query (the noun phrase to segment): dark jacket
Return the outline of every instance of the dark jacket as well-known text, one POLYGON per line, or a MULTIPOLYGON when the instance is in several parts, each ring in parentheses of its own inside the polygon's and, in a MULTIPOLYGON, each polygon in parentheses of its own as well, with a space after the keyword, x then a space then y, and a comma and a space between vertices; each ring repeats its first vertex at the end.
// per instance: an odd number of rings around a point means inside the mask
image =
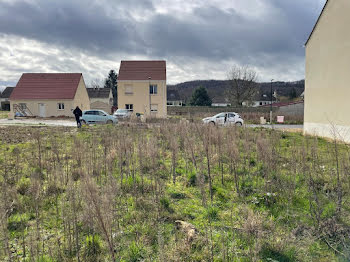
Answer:
POLYGON ((82 110, 77 106, 73 112, 73 114, 74 114, 76 119, 79 119, 82 115, 82 110))

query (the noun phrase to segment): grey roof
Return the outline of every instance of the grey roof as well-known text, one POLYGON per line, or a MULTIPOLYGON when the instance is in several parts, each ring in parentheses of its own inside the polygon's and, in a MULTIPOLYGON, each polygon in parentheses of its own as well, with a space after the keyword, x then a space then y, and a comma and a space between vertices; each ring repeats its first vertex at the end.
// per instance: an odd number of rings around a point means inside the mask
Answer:
POLYGON ((108 98, 110 93, 111 88, 87 88, 87 90, 89 98, 108 98))
POLYGON ((6 87, 5 89, 0 95, 1 98, 9 98, 11 94, 14 89, 14 87, 6 87))
POLYGON ((229 99, 226 97, 220 97, 222 96, 218 97, 219 96, 212 98, 212 103, 220 103, 225 104, 230 103, 229 99))
POLYGON ((178 91, 173 89, 167 89, 167 101, 178 101, 182 100, 180 96, 178 91))

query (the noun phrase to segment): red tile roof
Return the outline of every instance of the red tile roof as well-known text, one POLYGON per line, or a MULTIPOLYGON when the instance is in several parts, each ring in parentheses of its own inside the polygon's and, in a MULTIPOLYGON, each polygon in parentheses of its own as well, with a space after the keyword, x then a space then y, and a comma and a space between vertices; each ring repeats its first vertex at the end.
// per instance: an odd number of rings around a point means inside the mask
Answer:
POLYGON ((13 91, 10 97, 10 100, 31 99, 73 99, 75 95, 77 89, 82 75, 81 73, 24 73, 21 77, 13 91))
POLYGON ((152 80, 166 80, 166 61, 162 60, 158 61, 121 61, 121 63, 119 71, 118 80, 148 80, 150 76, 152 80))

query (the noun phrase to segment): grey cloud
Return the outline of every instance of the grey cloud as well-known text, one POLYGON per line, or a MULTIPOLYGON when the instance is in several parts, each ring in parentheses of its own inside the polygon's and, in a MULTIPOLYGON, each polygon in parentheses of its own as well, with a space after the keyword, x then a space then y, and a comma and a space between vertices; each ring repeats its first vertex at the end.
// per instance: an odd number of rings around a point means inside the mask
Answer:
MULTIPOLYGON (((155 14, 155 3, 150 0, 108 1, 73 1, 65 0, 57 1, 37 0, 32 3, 22 0, 11 3, 7 2, 0 2, 0 33, 19 36, 54 45, 63 50, 75 49, 105 59, 112 59, 117 54, 123 54, 147 56, 153 58, 164 58, 175 62, 184 57, 212 63, 219 63, 223 61, 233 60, 245 64, 249 64, 259 67, 269 67, 274 68, 276 64, 282 65, 298 61, 304 61, 304 50, 302 46, 311 30, 316 19, 320 8, 316 9, 319 4, 316 0, 265 0, 267 14, 262 17, 245 17, 237 10, 231 9, 225 10, 203 3, 203 5, 194 9, 191 14, 180 17, 175 14, 155 14), (145 19, 136 19, 137 15, 145 19)), ((76 66, 75 62, 67 61, 72 67, 76 66)), ((58 70, 62 67, 53 66, 58 70)))

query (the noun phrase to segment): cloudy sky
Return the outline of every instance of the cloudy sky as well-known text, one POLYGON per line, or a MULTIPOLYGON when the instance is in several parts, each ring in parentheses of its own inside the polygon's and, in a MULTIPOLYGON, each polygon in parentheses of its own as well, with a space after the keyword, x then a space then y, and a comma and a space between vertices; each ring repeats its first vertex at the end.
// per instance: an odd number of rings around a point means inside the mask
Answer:
POLYGON ((139 59, 166 59, 168 83, 172 84, 197 79, 226 79, 229 68, 233 65, 247 65, 254 68, 259 74, 259 81, 268 81, 272 78, 280 80, 292 81, 304 78, 304 44, 326 0, 113 0, 0 0, 0 86, 15 85, 23 72, 82 72, 88 85, 92 80, 105 78, 110 68, 118 71, 120 60, 139 59))

